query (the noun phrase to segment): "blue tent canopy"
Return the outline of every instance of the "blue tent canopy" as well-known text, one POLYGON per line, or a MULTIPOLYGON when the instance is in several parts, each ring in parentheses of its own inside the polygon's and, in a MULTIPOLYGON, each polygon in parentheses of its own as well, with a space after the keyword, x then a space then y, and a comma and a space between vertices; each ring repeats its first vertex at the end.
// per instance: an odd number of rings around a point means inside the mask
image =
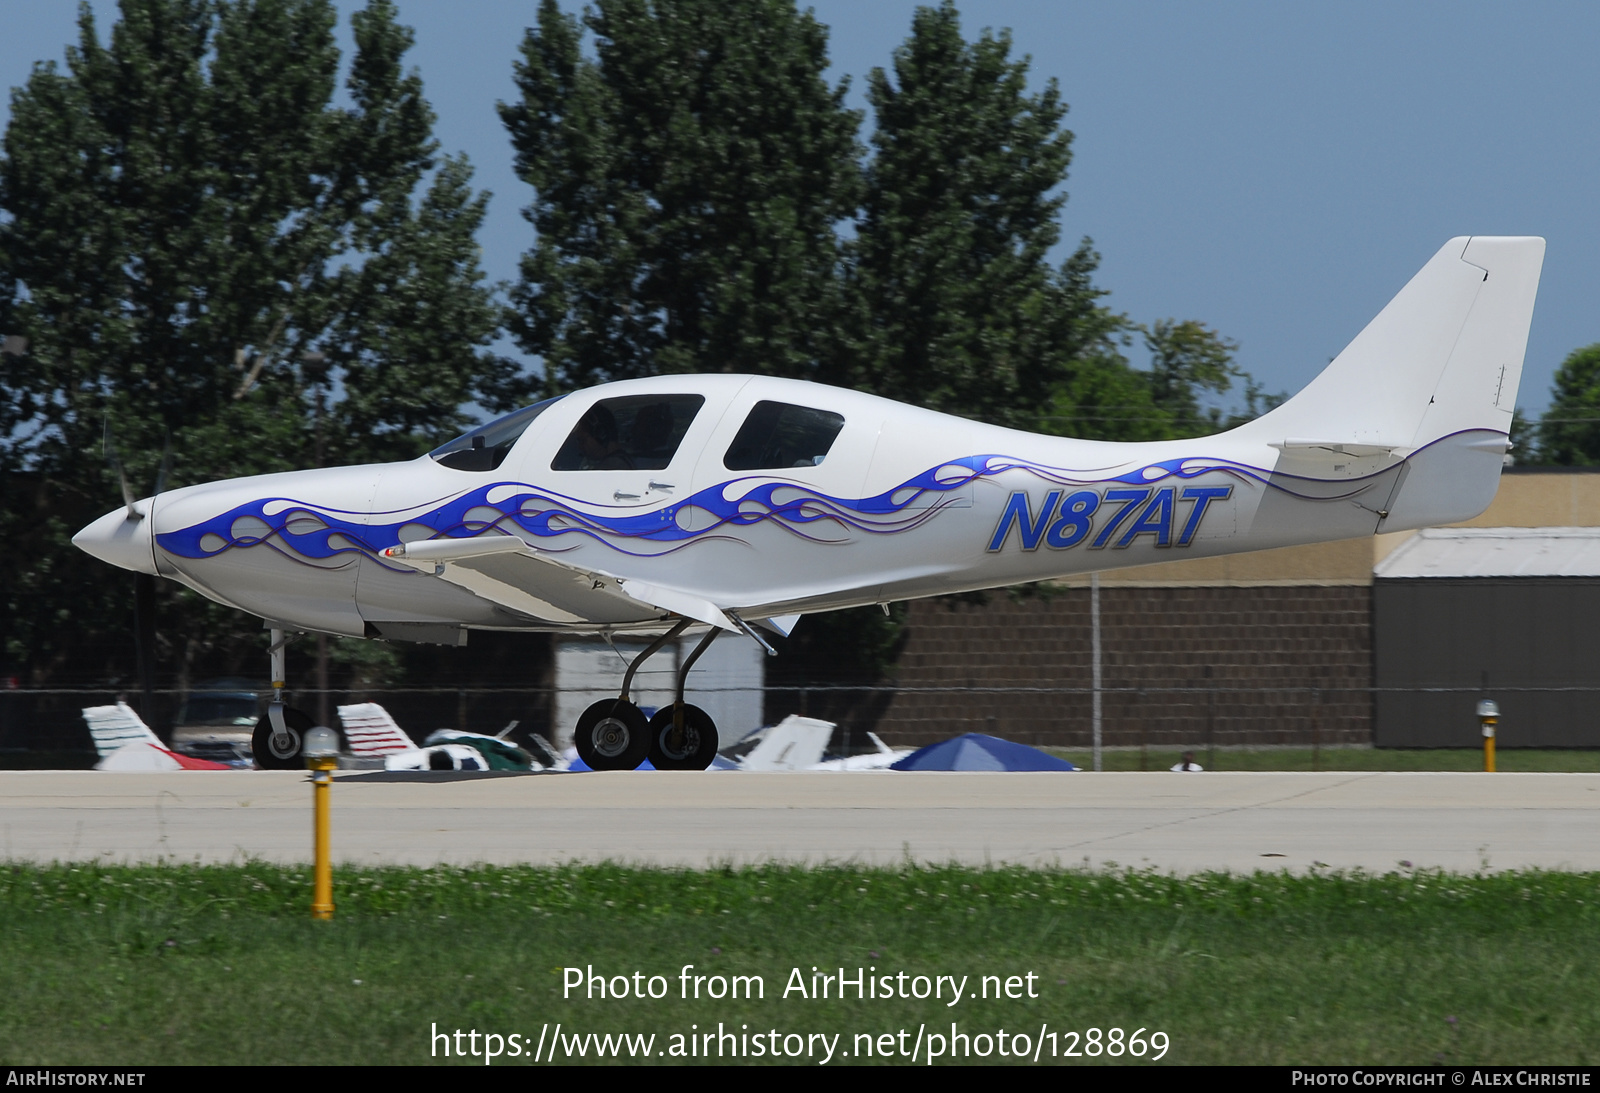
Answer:
MULTIPOLYGON (((708 770, 738 770, 738 765, 717 754, 708 770)), ((593 770, 580 758, 574 757, 567 769, 570 772, 585 772, 593 770)), ((641 771, 652 771, 656 769, 649 759, 645 759, 636 770, 641 771)))
POLYGON ((983 734, 969 733, 915 751, 891 765, 891 770, 936 771, 1072 771, 1078 769, 1072 764, 1031 747, 983 734))

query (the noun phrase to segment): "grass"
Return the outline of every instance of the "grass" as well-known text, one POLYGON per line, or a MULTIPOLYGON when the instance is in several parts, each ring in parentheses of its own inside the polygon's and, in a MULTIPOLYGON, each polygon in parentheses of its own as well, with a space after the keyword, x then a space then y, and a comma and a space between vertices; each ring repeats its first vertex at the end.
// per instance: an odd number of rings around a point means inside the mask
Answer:
POLYGON ((1250 876, 906 867, 898 870, 769 867, 697 872, 599 866, 340 870, 334 922, 310 922, 307 870, 254 864, 226 867, 0 866, 0 1064, 431 1063, 431 1026, 529 1037, 560 1021, 566 1033, 656 1033, 659 1051, 691 1028, 841 1034, 837 1050, 851 1051, 855 1034, 929 1031, 1024 1032, 1122 1028, 1166 1032, 1173 1063, 1595 1063, 1600 1053, 1600 875, 1551 873, 1250 876), (970 978, 1032 976, 1037 998, 938 1001, 782 997, 794 968, 809 980, 811 966, 970 978), (670 992, 663 1000, 562 998, 563 968, 592 966, 603 975, 661 975, 670 992), (761 975, 764 999, 678 999, 683 964, 704 975, 761 975))
MULTIPOLYGON (((1208 770, 1240 771, 1482 771, 1484 757, 1481 748, 1443 749, 1387 749, 1347 747, 1313 749, 1297 747, 1222 747, 1210 750, 1202 746, 1193 748, 1196 761, 1208 770)), ((1600 772, 1600 749, 1501 749, 1496 752, 1496 766, 1500 772, 1600 772)), ((1167 771, 1181 760, 1184 749, 1103 748, 1103 769, 1109 771, 1167 771)), ((1043 748, 1085 769, 1092 769, 1092 753, 1088 748, 1043 748)))

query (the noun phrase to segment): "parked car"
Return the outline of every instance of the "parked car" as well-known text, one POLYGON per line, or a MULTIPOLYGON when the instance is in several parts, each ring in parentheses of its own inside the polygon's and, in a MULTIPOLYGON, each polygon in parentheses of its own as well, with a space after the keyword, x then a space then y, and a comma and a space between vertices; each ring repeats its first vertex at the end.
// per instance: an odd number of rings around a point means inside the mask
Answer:
POLYGON ((173 750, 189 755, 216 761, 249 763, 252 757, 251 739, 255 726, 264 714, 268 688, 244 679, 221 679, 203 682, 191 690, 179 708, 171 736, 173 750))

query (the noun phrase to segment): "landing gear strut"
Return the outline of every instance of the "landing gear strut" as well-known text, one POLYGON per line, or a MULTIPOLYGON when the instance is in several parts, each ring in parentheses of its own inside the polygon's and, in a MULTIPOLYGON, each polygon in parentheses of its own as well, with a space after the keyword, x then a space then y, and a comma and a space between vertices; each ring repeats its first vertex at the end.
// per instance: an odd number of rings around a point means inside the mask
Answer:
POLYGON ((285 647, 291 638, 278 628, 270 632, 271 643, 269 648, 274 696, 267 715, 258 722, 252 734, 252 755, 257 767, 263 769, 301 769, 305 766, 302 751, 306 733, 315 723, 305 711, 285 706, 285 647))
POLYGON ((603 699, 590 706, 579 719, 575 731, 575 746, 582 761, 594 770, 633 770, 648 757, 657 770, 705 770, 715 758, 718 740, 715 724, 705 711, 684 702, 685 683, 691 668, 720 632, 716 627, 707 632, 684 662, 677 675, 674 702, 648 719, 629 698, 632 680, 643 662, 685 631, 692 620, 684 618, 639 654, 628 666, 618 699, 603 699))
POLYGON ((591 705, 580 717, 575 728, 574 743, 580 759, 594 771, 633 770, 639 766, 650 753, 650 741, 647 718, 629 698, 632 680, 644 661, 682 633, 690 625, 690 620, 683 619, 643 651, 631 662, 624 676, 619 698, 603 699, 591 705))
POLYGON ((703 770, 710 766, 717 753, 718 738, 714 722, 701 708, 684 703, 684 689, 687 676, 694 663, 719 635, 720 629, 711 628, 683 664, 677 676, 675 698, 671 706, 657 711, 648 724, 649 758, 654 767, 664 770, 703 770))

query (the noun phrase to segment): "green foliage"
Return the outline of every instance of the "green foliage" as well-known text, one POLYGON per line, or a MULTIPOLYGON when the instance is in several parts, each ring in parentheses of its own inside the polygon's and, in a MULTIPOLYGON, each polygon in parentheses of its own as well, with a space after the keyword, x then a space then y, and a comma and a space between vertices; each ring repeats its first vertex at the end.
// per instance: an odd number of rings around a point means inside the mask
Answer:
POLYGON ((544 0, 515 72, 521 100, 500 107, 515 146, 517 171, 537 192, 527 216, 538 232, 537 244, 524 258, 509 325, 523 348, 544 358, 549 391, 666 372, 755 372, 811 378, 823 373, 835 346, 838 244, 834 226, 855 209, 857 115, 842 108, 846 85, 826 85, 825 29, 787 0, 603 0, 580 21, 544 0), (595 36, 597 57, 590 59, 579 48, 584 27, 595 36))
POLYGON ((1002 424, 1033 427, 1053 390, 1075 378, 1086 357, 1107 366, 1111 340, 1124 323, 1097 304, 1102 294, 1090 281, 1098 260, 1086 239, 1058 272, 1045 259, 1057 241, 1072 134, 1059 126, 1067 110, 1053 79, 1040 94, 1027 95, 1027 61, 1010 59, 1010 34, 983 32, 975 43, 963 39, 955 6, 947 0, 940 7, 917 9, 910 38, 895 52, 892 77, 882 69, 872 70, 868 93, 877 121, 852 266, 855 288, 867 327, 852 383, 889 397, 1002 424))
MULTIPOLYGON (((1573 350, 1557 370, 1554 381, 1551 404, 1538 428, 1538 461, 1569 466, 1590 466, 1600 464, 1600 343, 1573 350)), ((1526 460, 1518 453, 1519 462, 1531 462, 1526 460)))
POLYGON ((1238 346, 1196 321, 1169 320, 1159 320, 1143 330, 1145 343, 1151 354, 1150 379, 1153 401, 1171 417, 1175 428, 1186 431, 1198 428, 1213 431, 1220 427, 1220 414, 1203 415, 1199 403, 1199 391, 1209 391, 1219 394, 1227 391, 1240 372, 1232 360, 1238 346))
POLYGON ((1514 409, 1509 435, 1511 443, 1511 450, 1515 463, 1522 465, 1531 465, 1543 462, 1540 446, 1540 421, 1530 420, 1524 413, 1520 406, 1514 409))
MULTIPOLYGON (((111 422, 136 495, 150 492, 164 447, 171 446, 169 486, 307 466, 414 456, 459 428, 466 403, 501 406, 518 395, 510 367, 484 351, 499 320, 472 240, 487 197, 473 194, 465 160, 437 157, 420 77, 401 63, 413 39, 388 0, 376 0, 352 18, 357 51, 347 84, 353 107, 332 106, 340 57, 334 42, 335 11, 327 0, 127 0, 105 45, 86 6, 64 67, 42 62, 13 97, 0 180, 0 332, 27 340, 25 355, 8 357, 0 389, 0 447, 7 470, 27 469, 42 498, 34 512, 6 503, 7 539, 27 544, 1 578, 7 599, 28 609, 6 613, 8 656, 44 671, 92 634, 119 631, 126 588, 66 544, 66 536, 121 497, 99 449, 103 422, 111 422)), ((168 663, 194 656, 170 643, 214 638, 242 623, 164 585, 163 625, 168 663)))

